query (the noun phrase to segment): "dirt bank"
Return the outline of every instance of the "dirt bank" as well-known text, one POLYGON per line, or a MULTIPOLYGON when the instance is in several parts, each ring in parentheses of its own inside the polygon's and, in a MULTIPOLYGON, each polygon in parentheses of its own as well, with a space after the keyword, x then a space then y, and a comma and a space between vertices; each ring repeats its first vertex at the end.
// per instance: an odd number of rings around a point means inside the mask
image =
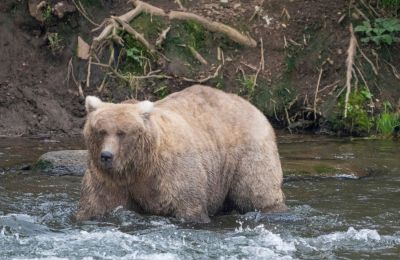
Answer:
MULTIPOLYGON (((72 58, 75 76, 85 95, 94 94, 113 101, 119 101, 134 97, 156 100, 171 92, 184 88, 192 84, 182 78, 212 75, 218 65, 223 63, 217 59, 218 46, 224 50, 224 63, 218 76, 206 82, 230 92, 238 93, 253 102, 277 125, 294 129, 331 129, 330 118, 338 99, 332 98, 344 87, 346 51, 349 43, 348 23, 361 18, 348 15, 348 1, 326 1, 322 0, 306 1, 252 0, 244 1, 232 0, 225 4, 219 1, 182 1, 186 10, 229 25, 254 38, 258 44, 256 48, 245 47, 231 42, 216 34, 204 33, 204 44, 198 44, 198 50, 209 63, 204 66, 192 58, 182 57, 176 54, 183 51, 178 45, 175 50, 164 48, 169 62, 155 64, 153 70, 158 69, 175 77, 160 81, 142 81, 135 88, 115 79, 109 79, 100 94, 98 88, 104 78, 104 71, 97 68, 93 69, 89 88, 85 87, 87 70, 86 61, 79 60, 76 56, 77 37, 80 36, 89 43, 100 32, 90 33, 94 27, 77 10, 59 19, 51 9, 60 1, 46 1, 50 11, 43 22, 30 16, 27 0, 15 1, 8 0, 0 3, 0 122, 0 135, 32 135, 58 133, 76 134, 80 132, 84 119, 83 101, 73 80, 67 80, 69 62, 72 58), (261 51, 263 49, 265 68, 259 71, 261 51), (318 79, 321 71, 320 92, 315 96, 318 79)), ((378 109, 383 99, 395 104, 400 96, 400 91, 392 86, 398 84, 389 67, 382 64, 381 78, 366 76, 375 99, 374 104, 378 109)), ((124 1, 95 0, 84 0, 83 5, 91 18, 98 23, 111 15, 119 15, 133 8, 124 1)), ((179 6, 173 1, 155 1, 148 2, 165 10, 179 10, 179 6)), ((400 57, 391 55, 390 62, 395 68, 400 62, 400 57)), ((396 45, 391 47, 391 53, 399 49, 396 45)), ((72 6, 72 1, 62 1, 72 6)), ((366 52, 373 59, 372 52, 366 52)), ((152 27, 145 24, 145 29, 152 27)))

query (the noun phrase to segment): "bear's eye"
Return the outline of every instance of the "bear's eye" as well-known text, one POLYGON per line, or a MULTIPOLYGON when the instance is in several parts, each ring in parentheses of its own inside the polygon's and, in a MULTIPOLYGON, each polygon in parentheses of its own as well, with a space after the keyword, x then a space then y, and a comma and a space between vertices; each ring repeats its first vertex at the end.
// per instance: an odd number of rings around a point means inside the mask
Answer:
POLYGON ((107 132, 105 130, 101 130, 97 133, 101 136, 105 136, 107 132))
POLYGON ((118 132, 117 130, 117 136, 122 137, 123 137, 127 134, 123 131, 119 130, 118 132))

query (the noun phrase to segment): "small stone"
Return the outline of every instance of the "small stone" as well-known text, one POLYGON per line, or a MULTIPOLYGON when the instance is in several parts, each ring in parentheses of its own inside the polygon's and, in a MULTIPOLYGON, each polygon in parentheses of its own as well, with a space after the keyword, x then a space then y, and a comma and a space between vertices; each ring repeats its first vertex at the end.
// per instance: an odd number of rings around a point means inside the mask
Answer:
POLYGON ((60 2, 59 2, 53 7, 53 11, 56 16, 61 19, 62 18, 68 13, 72 13, 76 11, 76 7, 73 5, 66 3, 68 2, 62 1, 60 2))

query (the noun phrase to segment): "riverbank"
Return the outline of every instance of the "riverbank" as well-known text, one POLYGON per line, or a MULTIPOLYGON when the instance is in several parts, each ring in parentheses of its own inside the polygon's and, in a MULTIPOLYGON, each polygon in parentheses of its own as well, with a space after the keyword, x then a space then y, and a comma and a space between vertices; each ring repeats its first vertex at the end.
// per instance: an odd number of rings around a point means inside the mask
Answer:
MULTIPOLYGON (((388 136, 398 132, 400 91, 398 74, 400 62, 398 43, 388 44, 362 43, 365 36, 362 32, 355 32, 359 47, 356 51, 349 100, 345 105, 347 59, 351 36, 348 25, 361 26, 365 19, 375 20, 379 16, 394 16, 383 9, 374 9, 376 14, 360 3, 350 6, 348 1, 256 1, 245 2, 233 0, 226 3, 210 1, 183 1, 184 10, 173 1, 146 1, 168 12, 172 10, 191 12, 215 21, 223 23, 254 39, 256 47, 245 46, 219 33, 213 33, 193 22, 173 22, 143 14, 131 22, 131 26, 142 34, 153 44, 165 28, 171 27, 162 45, 157 51, 160 55, 149 54, 144 48, 125 33, 120 35, 126 44, 115 49, 120 77, 101 67, 93 65, 88 78, 88 61, 77 57, 78 36, 90 45, 103 28, 91 33, 96 26, 90 23, 99 23, 111 15, 121 15, 133 9, 133 5, 122 1, 84 0, 81 6, 74 6, 73 1, 47 0, 40 6, 33 0, 14 1, 8 0, 0 3, 0 45, 4 49, 0 54, 0 135, 11 136, 23 136, 62 134, 80 134, 85 118, 83 95, 97 95, 108 101, 118 102, 132 98, 158 100, 171 93, 208 78, 203 83, 240 95, 255 104, 277 128, 288 128, 292 131, 334 135, 363 135, 380 134, 388 136), (61 2, 67 7, 61 17, 58 7, 61 2), (164 77, 151 77, 139 78, 155 72, 164 77), (39 8, 33 17, 32 7, 39 8), (344 109, 348 115, 344 118, 344 109)), ((101 61, 107 63, 109 57, 99 56, 101 61)), ((106 48, 103 55, 109 54, 106 48)))

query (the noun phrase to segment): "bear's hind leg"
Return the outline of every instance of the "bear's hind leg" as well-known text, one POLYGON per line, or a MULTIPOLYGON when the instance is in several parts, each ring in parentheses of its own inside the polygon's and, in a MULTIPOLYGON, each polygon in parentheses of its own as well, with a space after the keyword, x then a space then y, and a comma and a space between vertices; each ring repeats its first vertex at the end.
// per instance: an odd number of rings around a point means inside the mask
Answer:
POLYGON ((270 150, 260 149, 259 151, 247 152, 241 159, 236 170, 228 196, 229 198, 235 205, 238 210, 243 213, 251 211, 272 212, 280 212, 288 210, 285 204, 285 197, 281 188, 282 184, 282 172, 278 153, 270 150))

